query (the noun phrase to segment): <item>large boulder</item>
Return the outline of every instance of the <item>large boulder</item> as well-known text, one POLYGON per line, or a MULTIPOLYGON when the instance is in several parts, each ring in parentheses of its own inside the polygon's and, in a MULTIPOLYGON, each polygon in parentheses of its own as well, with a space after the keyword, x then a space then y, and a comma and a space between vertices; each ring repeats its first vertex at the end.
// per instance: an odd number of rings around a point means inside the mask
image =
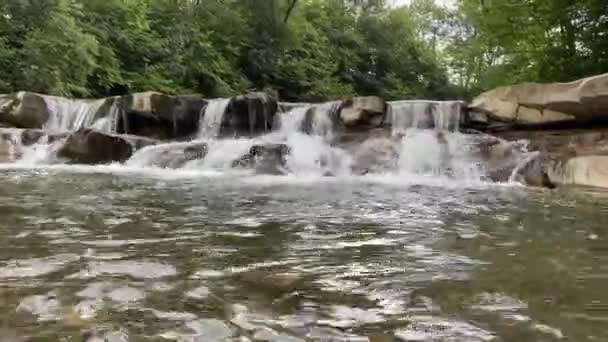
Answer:
POLYGON ((115 162, 123 162, 130 158, 136 148, 155 143, 154 140, 107 134, 88 129, 83 129, 69 135, 64 144, 58 151, 58 157, 67 159, 70 162, 82 164, 105 164, 115 162))
POLYGON ((21 91, 13 94, 0 95, 0 122, 8 124, 13 127, 26 128, 42 128, 49 118, 48 108, 43 96, 35 93, 21 91))
POLYGON ((229 136, 253 136, 269 132, 272 128, 275 116, 278 111, 278 104, 276 99, 265 93, 257 92, 238 96, 233 98, 230 103, 223 118, 220 135, 229 136))
POLYGON ((184 142, 182 143, 175 143, 161 144, 149 147, 140 151, 130 160, 134 165, 176 169, 182 167, 187 163, 194 160, 201 160, 205 158, 209 150, 207 143, 193 142, 184 142))
POLYGON ((608 113, 608 74, 603 74, 567 83, 524 83, 495 89, 482 94, 475 98, 469 107, 475 114, 469 119, 478 121, 491 120, 518 125, 541 125, 574 122, 583 122, 606 121, 608 113))
POLYGON ((204 109, 206 102, 201 95, 190 95, 170 96, 155 92, 145 92, 124 96, 118 99, 123 114, 118 117, 118 133, 137 135, 160 139, 189 137, 196 133, 202 110, 204 109))
POLYGON ((375 96, 370 96, 366 97, 353 97, 343 102, 339 112, 339 118, 345 127, 351 129, 365 129, 379 127, 382 125, 386 109, 386 103, 382 98, 375 96))
POLYGON ((560 185, 575 185, 608 188, 608 155, 590 155, 571 158, 563 162, 554 162, 548 169, 548 177, 553 184, 560 185))
POLYGON ((365 174, 370 172, 374 173, 387 171, 396 169, 398 166, 399 151, 398 150, 398 142, 393 139, 387 138, 371 138, 353 147, 351 150, 353 157, 352 171, 356 174, 365 174))
POLYGON ((287 158, 290 152, 290 148, 284 144, 265 144, 263 145, 255 145, 251 147, 247 154, 234 161, 232 165, 235 168, 245 168, 254 169, 257 173, 268 174, 283 174, 287 173, 287 158))

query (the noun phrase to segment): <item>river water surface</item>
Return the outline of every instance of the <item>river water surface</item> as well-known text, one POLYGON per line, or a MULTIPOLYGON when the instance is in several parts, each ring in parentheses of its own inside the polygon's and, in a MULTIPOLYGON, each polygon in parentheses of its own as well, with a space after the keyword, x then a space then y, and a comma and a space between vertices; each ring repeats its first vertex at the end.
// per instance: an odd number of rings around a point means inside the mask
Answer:
POLYGON ((11 338, 27 337, 44 341, 102 340, 259 341, 608 341, 608 199, 605 193, 579 189, 555 191, 533 190, 518 186, 475 184, 435 181, 412 182, 382 176, 334 179, 148 172, 144 173, 122 167, 88 167, 66 166, 20 169, 10 166, 0 171, 0 336, 11 338))

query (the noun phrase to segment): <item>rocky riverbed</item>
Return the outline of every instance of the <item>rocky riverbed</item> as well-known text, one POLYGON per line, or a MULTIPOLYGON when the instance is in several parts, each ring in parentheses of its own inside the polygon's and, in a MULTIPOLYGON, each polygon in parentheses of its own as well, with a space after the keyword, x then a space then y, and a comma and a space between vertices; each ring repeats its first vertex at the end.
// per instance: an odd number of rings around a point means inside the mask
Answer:
POLYGON ((25 92, 0 96, 0 120, 6 128, 1 129, 0 156, 4 162, 65 163, 88 164, 126 163, 140 151, 152 145, 163 155, 147 162, 155 166, 176 168, 217 153, 209 150, 217 139, 231 140, 248 139, 249 144, 225 163, 234 167, 255 169, 272 173, 295 173, 286 164, 287 157, 299 149, 289 145, 290 135, 298 134, 320 137, 327 151, 312 157, 310 163, 322 165, 322 174, 335 175, 337 171, 332 163, 347 164, 351 175, 398 169, 404 139, 418 151, 408 150, 414 159, 417 154, 431 154, 433 172, 449 176, 463 166, 447 165, 461 158, 482 170, 474 176, 484 181, 504 182, 516 181, 533 186, 553 187, 564 185, 606 186, 606 145, 605 132, 606 94, 603 90, 608 75, 600 75, 568 84, 523 84, 494 90, 479 96, 471 102, 410 100, 389 102, 377 97, 359 97, 319 104, 281 103, 266 93, 253 93, 226 99, 207 99, 200 95, 172 96, 151 92, 94 100, 65 99, 25 92), (271 158, 254 158, 257 152, 274 150, 284 155, 271 158), (417 134, 421 129, 438 132, 433 137, 417 134), (349 158, 335 157, 345 151, 349 158), (459 132, 465 133, 457 139, 452 135, 459 132), (32 146, 37 148, 32 157, 32 146))

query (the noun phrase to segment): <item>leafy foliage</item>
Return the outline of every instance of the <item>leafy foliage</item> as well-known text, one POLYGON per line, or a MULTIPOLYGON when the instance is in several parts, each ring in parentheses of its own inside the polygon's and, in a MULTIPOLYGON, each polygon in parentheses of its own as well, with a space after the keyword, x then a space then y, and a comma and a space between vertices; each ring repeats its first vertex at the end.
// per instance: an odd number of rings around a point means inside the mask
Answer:
POLYGON ((198 92, 210 97, 231 95, 250 90, 275 89, 283 99, 302 101, 327 99, 351 95, 379 95, 390 98, 467 96, 489 88, 513 82, 533 80, 548 81, 565 80, 608 71, 608 5, 602 0, 459 0, 454 8, 440 7, 432 0, 412 0, 409 5, 398 8, 390 7, 381 0, 22 0, 0 1, 0 92, 24 89, 59 95, 95 97, 150 90, 169 93, 198 92))
POLYGON ((608 71, 608 57, 606 48, 608 44, 608 3, 602 0, 531 0, 519 1, 495 0, 460 0, 458 10, 454 13, 453 28, 448 49, 451 65, 464 92, 470 93, 512 83, 526 81, 567 81, 608 71))

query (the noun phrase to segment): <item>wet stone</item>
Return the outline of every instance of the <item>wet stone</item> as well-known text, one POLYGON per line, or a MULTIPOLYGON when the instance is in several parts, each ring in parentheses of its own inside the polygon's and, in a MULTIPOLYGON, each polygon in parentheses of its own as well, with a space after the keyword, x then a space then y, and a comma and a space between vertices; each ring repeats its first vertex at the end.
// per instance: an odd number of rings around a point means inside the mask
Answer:
POLYGON ((115 261, 113 262, 90 262, 86 270, 82 272, 81 277, 86 278, 93 278, 103 274, 116 275, 127 275, 139 279, 154 279, 173 276, 177 275, 177 272, 174 266, 159 263, 139 261, 115 261))
POLYGON ((306 340, 299 338, 283 334, 282 334, 273 338, 270 342, 306 342, 306 340))
POLYGON ((20 314, 33 316, 37 320, 41 322, 52 321, 57 321, 62 319, 63 310, 61 304, 54 293, 51 292, 45 295, 37 295, 25 298, 16 308, 16 312, 20 314))
POLYGON ((192 321, 197 319, 197 316, 195 314, 184 312, 166 312, 152 309, 148 310, 155 316, 160 319, 171 321, 192 321))
POLYGON ((260 290, 284 292, 292 292, 302 288, 304 286, 303 275, 296 273, 276 273, 265 271, 247 271, 249 272, 238 273, 233 276, 238 280, 243 283, 256 288, 260 290))
POLYGON ((108 293, 107 296, 110 299, 116 302, 123 303, 127 303, 140 301, 146 297, 146 294, 142 291, 138 289, 130 287, 122 287, 114 290, 108 293))
POLYGON ((90 283, 85 289, 84 289, 75 294, 79 297, 86 298, 90 298, 94 299, 103 298, 107 292, 111 289, 112 285, 111 283, 103 282, 90 283))
POLYGON ((105 334, 104 338, 105 342, 128 342, 129 340, 128 336, 125 332, 119 331, 121 332, 110 332, 105 334))
POLYGON ((80 319, 86 320, 90 320, 94 318, 99 310, 103 307, 104 303, 102 300, 88 299, 89 300, 84 300, 79 303, 74 307, 74 311, 80 319))
POLYGON ((209 296, 210 290, 206 287, 202 286, 194 289, 186 293, 186 297, 194 299, 205 299, 209 296))
POLYGON ((262 341, 266 342, 267 341, 271 341, 279 335, 277 332, 269 328, 265 327, 261 328, 256 331, 255 332, 253 336, 254 341, 262 341))
POLYGON ((201 319, 186 323, 186 326, 190 329, 194 331, 197 335, 206 337, 210 340, 219 340, 233 336, 233 332, 229 326, 225 323, 219 320, 213 319, 201 319))

